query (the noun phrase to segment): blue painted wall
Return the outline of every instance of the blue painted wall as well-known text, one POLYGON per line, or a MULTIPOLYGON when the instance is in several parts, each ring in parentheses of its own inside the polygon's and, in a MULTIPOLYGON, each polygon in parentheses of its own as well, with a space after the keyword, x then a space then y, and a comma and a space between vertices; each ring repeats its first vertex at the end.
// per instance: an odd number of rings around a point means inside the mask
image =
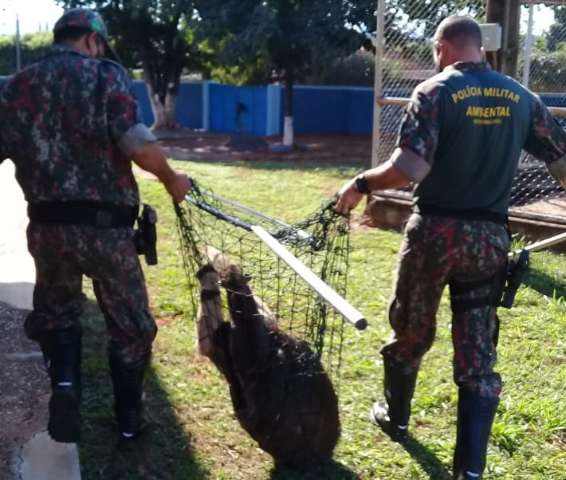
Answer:
POLYGON ((349 110, 349 96, 347 90, 313 88, 297 86, 294 90, 293 101, 294 99, 294 128, 296 133, 301 134, 313 134, 325 132, 338 134, 344 132, 348 129, 347 120, 347 113, 349 110))
MULTIPOLYGON (((294 90, 294 129, 297 134, 319 134, 323 133, 346 134, 371 134, 373 118, 373 89, 369 88, 337 87, 322 87, 296 86, 294 90)), ((282 88, 280 132, 283 128, 284 106, 284 92, 282 88)))
MULTIPOLYGON (((337 87, 313 87, 300 85, 295 87, 294 94, 295 116, 294 120, 295 132, 299 134, 371 134, 373 121, 373 88, 337 87)), ((228 133, 237 132, 236 115, 238 103, 244 106, 240 127, 244 133, 259 135, 280 135, 283 131, 284 89, 280 86, 271 86, 269 95, 267 87, 239 87, 219 84, 210 82, 209 87, 209 131, 228 133), (269 114, 272 120, 268 121, 269 114)), ((196 129, 203 128, 203 83, 181 83, 177 105, 177 118, 181 126, 196 129)), ((143 120, 148 125, 153 124, 153 117, 146 87, 143 81, 133 81, 134 93, 138 99, 143 120)), ((396 134, 403 117, 403 108, 387 106, 383 108, 382 131, 396 134)), ((554 94, 540 94, 544 102, 547 106, 566 107, 566 95, 554 94)), ((411 92, 406 89, 386 91, 387 96, 408 97, 411 92)))
POLYGON ((546 105, 552 107, 566 107, 566 94, 540 94, 541 98, 546 105))
POLYGON ((147 126, 151 126, 153 124, 154 120, 153 112, 152 111, 147 87, 144 81, 140 80, 136 80, 132 82, 133 86, 133 95, 137 98, 142 120, 147 126))
POLYGON ((267 87, 238 87, 211 83, 209 87, 210 114, 210 131, 227 133, 240 131, 244 133, 264 136, 267 130, 267 87), (241 111, 239 125, 237 123, 237 113, 239 107, 241 111))
POLYGON ((176 114, 177 120, 182 127, 197 129, 203 128, 203 92, 202 83, 188 82, 182 82, 179 89, 176 107, 176 114))
POLYGON ((352 89, 349 93, 348 125, 348 129, 347 133, 352 134, 371 134, 373 126, 373 106, 374 98, 373 89, 352 89))

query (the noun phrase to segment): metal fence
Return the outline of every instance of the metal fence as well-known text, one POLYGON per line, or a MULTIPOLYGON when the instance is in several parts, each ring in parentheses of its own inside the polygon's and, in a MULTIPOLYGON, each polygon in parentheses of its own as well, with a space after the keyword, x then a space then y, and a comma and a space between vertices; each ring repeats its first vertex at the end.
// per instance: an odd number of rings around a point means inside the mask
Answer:
MULTIPOLYGON (((386 160, 394 150, 397 132, 403 116, 403 108, 414 87, 435 73, 432 55, 432 36, 439 21, 447 15, 460 14, 471 16, 485 24, 486 2, 481 0, 457 1, 384 0, 378 3, 378 30, 380 34, 377 42, 376 79, 377 91, 382 92, 375 112, 374 165, 386 160)), ((528 1, 521 8, 521 43, 516 78, 540 95, 562 125, 566 126, 566 2, 549 1, 545 2, 528 1), (551 21, 554 13, 555 21, 551 21)), ((548 174, 543 163, 525 154, 521 158, 511 194, 511 212, 518 215, 532 215, 550 219, 566 221, 566 195, 563 190, 548 174)))

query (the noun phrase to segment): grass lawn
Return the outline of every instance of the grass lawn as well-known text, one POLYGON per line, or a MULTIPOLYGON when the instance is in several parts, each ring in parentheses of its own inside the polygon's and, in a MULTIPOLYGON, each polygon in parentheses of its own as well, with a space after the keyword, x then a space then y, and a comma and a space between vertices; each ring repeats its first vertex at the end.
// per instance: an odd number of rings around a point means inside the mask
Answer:
MULTIPOLYGON (((178 244, 173 211, 167 195, 156 181, 140 180, 144 200, 159 209, 159 266, 145 268, 152 304, 160 329, 155 345, 153 362, 147 390, 147 409, 153 428, 136 452, 115 453, 115 429, 111 410, 112 396, 106 362, 104 328, 101 315, 93 304, 83 319, 85 326, 83 440, 80 450, 83 480, 102 479, 421 479, 449 479, 455 434, 456 388, 452 381, 449 304, 444 298, 439 312, 437 341, 424 360, 413 405, 412 429, 413 439, 405 449, 391 441, 367 421, 369 407, 381 394, 382 368, 378 351, 390 333, 385 314, 400 238, 398 234, 361 228, 353 232, 348 298, 366 314, 371 326, 363 333, 347 327, 340 383, 341 439, 336 450, 334 463, 314 472, 274 471, 270 457, 261 451, 235 421, 225 382, 207 359, 199 357, 195 348, 195 329, 178 244)), ((519 292, 514 310, 500 310, 502 325, 499 353, 499 370, 506 381, 491 441, 486 479, 566 479, 566 313, 566 264, 562 255, 539 253, 532 255, 533 268, 527 283, 519 292)), ((175 167, 185 170, 214 191, 289 222, 302 219, 339 188, 344 180, 354 174, 354 170, 278 163, 221 164, 174 162, 175 167)))

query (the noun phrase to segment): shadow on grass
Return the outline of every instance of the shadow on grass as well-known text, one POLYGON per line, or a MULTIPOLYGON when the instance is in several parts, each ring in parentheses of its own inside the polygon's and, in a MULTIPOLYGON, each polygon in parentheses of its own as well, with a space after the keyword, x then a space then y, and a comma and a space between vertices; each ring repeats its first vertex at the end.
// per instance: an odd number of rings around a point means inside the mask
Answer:
POLYGON ((551 298, 566 298, 566 285, 559 279, 550 276, 543 272, 532 269, 530 269, 524 281, 525 285, 541 294, 551 298))
POLYGON ((451 474, 438 458, 434 452, 413 437, 410 437, 406 443, 402 445, 407 452, 422 468, 429 477, 430 479, 439 480, 451 480, 452 478, 451 474))
POLYGON ((285 467, 275 467, 271 470, 269 480, 318 480, 322 479, 329 480, 356 480, 360 478, 358 475, 345 466, 332 460, 331 462, 306 469, 298 470, 285 467))
POLYGON ((283 170, 302 170, 306 171, 313 170, 331 170, 344 171, 344 173, 350 175, 353 170, 363 170, 369 167, 363 160, 345 161, 344 163, 316 160, 292 160, 288 159, 274 160, 240 160, 228 161, 224 159, 219 160, 213 159, 200 159, 196 158, 186 159, 181 159, 173 157, 171 159, 181 162, 189 162, 208 164, 213 164, 225 167, 243 167, 251 169, 274 171, 283 170))
POLYGON ((82 480, 136 480, 140 479, 163 480, 181 479, 186 480, 205 479, 209 477, 207 471, 197 463, 190 438, 178 421, 166 393, 161 386, 158 377, 150 369, 146 379, 145 417, 148 421, 148 426, 141 437, 132 448, 126 451, 117 449, 117 433, 113 410, 113 398, 111 382, 107 364, 106 347, 106 337, 104 321, 95 304, 90 302, 81 320, 83 325, 83 371, 82 426, 80 450, 81 472, 82 480))

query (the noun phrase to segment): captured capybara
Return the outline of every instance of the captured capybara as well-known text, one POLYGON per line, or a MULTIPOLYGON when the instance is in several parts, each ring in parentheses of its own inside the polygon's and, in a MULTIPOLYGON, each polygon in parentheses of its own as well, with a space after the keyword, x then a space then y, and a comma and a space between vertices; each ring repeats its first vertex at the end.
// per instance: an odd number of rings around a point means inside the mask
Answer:
POLYGON ((274 458, 276 464, 297 467, 330 460, 340 433, 338 402, 333 386, 316 355, 305 341, 300 341, 278 330, 272 315, 267 308, 252 292, 246 279, 237 266, 226 261, 224 257, 217 255, 214 262, 201 268, 197 274, 201 287, 201 304, 198 327, 200 352, 210 358, 229 383, 231 397, 235 413, 241 425, 258 443, 260 447, 274 458), (220 285, 225 288, 231 323, 223 319, 220 285))

